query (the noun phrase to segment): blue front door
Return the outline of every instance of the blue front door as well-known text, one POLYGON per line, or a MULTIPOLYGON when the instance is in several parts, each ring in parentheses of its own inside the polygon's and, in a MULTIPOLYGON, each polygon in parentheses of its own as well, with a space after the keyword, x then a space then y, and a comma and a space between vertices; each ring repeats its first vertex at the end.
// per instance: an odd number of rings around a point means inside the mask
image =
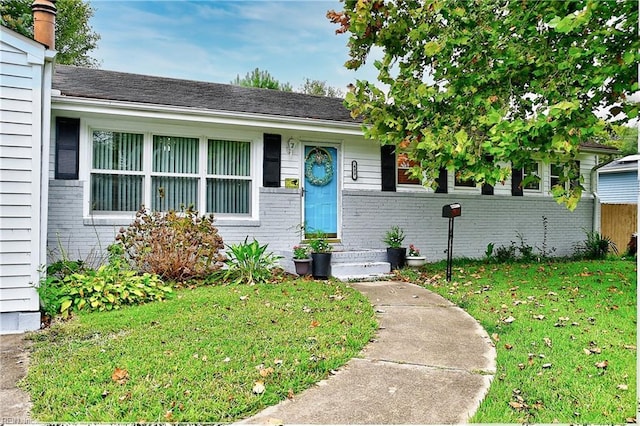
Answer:
POLYGON ((338 194, 339 166, 337 152, 337 148, 333 147, 311 146, 305 146, 304 169, 304 220, 306 234, 317 231, 322 231, 329 237, 337 238, 338 234, 338 194))

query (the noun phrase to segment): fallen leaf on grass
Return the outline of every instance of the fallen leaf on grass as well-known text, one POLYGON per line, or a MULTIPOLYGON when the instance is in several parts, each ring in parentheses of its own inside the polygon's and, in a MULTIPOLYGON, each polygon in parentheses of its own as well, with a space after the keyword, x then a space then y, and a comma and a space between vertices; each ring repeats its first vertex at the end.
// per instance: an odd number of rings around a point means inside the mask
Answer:
POLYGON ((540 320, 544 320, 545 316, 543 315, 535 315, 534 314, 533 319, 540 320))
POLYGON ((132 392, 127 392, 126 394, 119 397, 118 400, 121 402, 131 399, 132 394, 130 393, 132 392))
POLYGON ((505 349, 510 350, 513 348, 513 345, 509 344, 506 344, 504 345, 505 349))
POLYGON ((544 337, 543 340, 546 346, 548 346, 550 349, 552 346, 552 342, 550 338, 546 337, 544 337))
POLYGON ((626 345, 626 343, 623 347, 625 348, 623 349, 632 350, 636 350, 636 346, 634 345, 626 345))
POLYGON ((320 324, 317 320, 313 320, 310 325, 311 328, 314 328, 319 326, 320 324))
POLYGON ((548 369, 552 367, 552 364, 550 363, 545 363, 547 364, 543 364, 542 367, 544 369, 548 369))
POLYGON ((271 367, 269 367, 260 370, 260 376, 262 377, 266 377, 273 373, 274 371, 275 370, 271 367))
POLYGON ((521 410, 525 408, 526 408, 526 404, 520 403, 521 402, 510 401, 509 404, 511 407, 517 410, 521 410))
POLYGON ((608 362, 607 360, 603 360, 605 361, 598 362, 594 364, 597 368, 606 369, 608 366, 608 362))
POLYGON ((628 385, 624 384, 620 384, 615 387, 619 390, 627 391, 628 389, 628 385))
POLYGON ((173 415, 172 410, 168 410, 165 414, 164 417, 166 420, 171 421, 173 419, 173 415))
POLYGON ((516 319, 512 316, 510 316, 502 321, 505 322, 503 323, 509 324, 513 323, 516 319))
POLYGON ((127 370, 116 367, 111 377, 113 381, 121 385, 125 384, 127 381, 129 377, 127 370))
POLYGON ((262 381, 258 381, 256 382, 255 383, 253 389, 252 388, 253 393, 257 394, 261 394, 264 393, 265 389, 264 383, 262 381))
POLYGON ((290 388, 288 391, 287 396, 288 399, 294 399, 294 393, 293 389, 290 388))
POLYGON ((493 340, 497 342, 500 341, 499 335, 497 333, 493 333, 491 337, 492 337, 493 340))

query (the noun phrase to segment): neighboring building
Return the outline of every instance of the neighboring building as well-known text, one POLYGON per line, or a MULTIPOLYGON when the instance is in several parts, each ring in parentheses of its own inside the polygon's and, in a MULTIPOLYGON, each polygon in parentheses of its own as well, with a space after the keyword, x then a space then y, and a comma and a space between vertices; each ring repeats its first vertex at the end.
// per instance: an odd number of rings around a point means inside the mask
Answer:
POLYGON ((215 213, 217 226, 226 243, 239 242, 247 236, 268 244, 271 251, 287 255, 293 245, 301 242, 296 227, 305 222, 310 229, 322 229, 337 241, 336 250, 382 249, 385 230, 396 224, 404 228, 408 243, 416 244, 430 260, 444 259, 447 242, 447 221, 441 217, 442 206, 456 201, 462 204, 462 217, 455 220, 455 256, 482 257, 488 243, 507 245, 521 234, 529 245, 556 249, 555 254, 570 254, 576 242, 584 240, 584 229, 592 229, 594 199, 590 193, 590 171, 597 163, 598 153, 611 153, 613 149, 593 144, 583 147, 579 158, 586 192, 578 208, 572 213, 552 199, 548 191, 558 177, 556 167, 538 162, 513 174, 515 178, 493 188, 457 181, 453 172, 442 172, 438 194, 405 177, 406 162, 393 151, 363 137, 360 122, 353 120, 340 99, 268 90, 57 65, 53 83, 49 226, 49 248, 54 249, 60 244, 69 256, 82 258, 100 253, 111 243, 120 227, 128 225, 141 204, 161 211, 192 203, 200 212, 215 213), (541 180, 522 189, 518 182, 529 173, 537 174, 541 180))
POLYGON ((50 117, 50 91, 54 51, 39 43, 4 27, 0 27, 0 233, 0 333, 39 329, 40 325, 39 300, 35 287, 39 280, 39 270, 46 262, 46 227, 50 117))
POLYGON ((600 204, 600 233, 612 239, 620 252, 624 252, 633 234, 637 233, 637 207, 639 194, 638 171, 638 162, 640 154, 636 154, 621 158, 611 162, 597 170, 597 193, 600 204))

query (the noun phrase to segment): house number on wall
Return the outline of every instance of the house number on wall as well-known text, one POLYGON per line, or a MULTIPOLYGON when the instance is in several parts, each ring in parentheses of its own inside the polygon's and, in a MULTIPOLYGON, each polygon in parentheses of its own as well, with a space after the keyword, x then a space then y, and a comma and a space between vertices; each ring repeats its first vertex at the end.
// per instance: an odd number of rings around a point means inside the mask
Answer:
POLYGON ((358 161, 354 160, 351 163, 351 176, 352 180, 356 181, 358 177, 357 162, 358 161))

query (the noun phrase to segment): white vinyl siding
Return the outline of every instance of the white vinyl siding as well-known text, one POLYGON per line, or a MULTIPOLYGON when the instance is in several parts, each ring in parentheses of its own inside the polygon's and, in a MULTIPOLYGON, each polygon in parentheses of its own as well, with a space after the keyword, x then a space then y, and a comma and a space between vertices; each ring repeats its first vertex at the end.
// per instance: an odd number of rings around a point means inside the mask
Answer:
MULTIPOLYGON (((40 243, 41 229, 41 173, 43 166, 40 161, 42 147, 44 97, 49 95, 49 88, 45 87, 45 47, 2 27, 0 43, 0 316, 5 322, 5 315, 16 312, 32 312, 36 315, 39 308, 39 300, 34 286, 39 280, 38 268, 46 261, 40 258, 45 252, 40 243)), ((1 325, 0 331, 6 331, 6 325, 1 325)), ((17 332, 23 326, 19 323, 17 332)), ((44 114, 48 118, 48 110, 44 114)))

